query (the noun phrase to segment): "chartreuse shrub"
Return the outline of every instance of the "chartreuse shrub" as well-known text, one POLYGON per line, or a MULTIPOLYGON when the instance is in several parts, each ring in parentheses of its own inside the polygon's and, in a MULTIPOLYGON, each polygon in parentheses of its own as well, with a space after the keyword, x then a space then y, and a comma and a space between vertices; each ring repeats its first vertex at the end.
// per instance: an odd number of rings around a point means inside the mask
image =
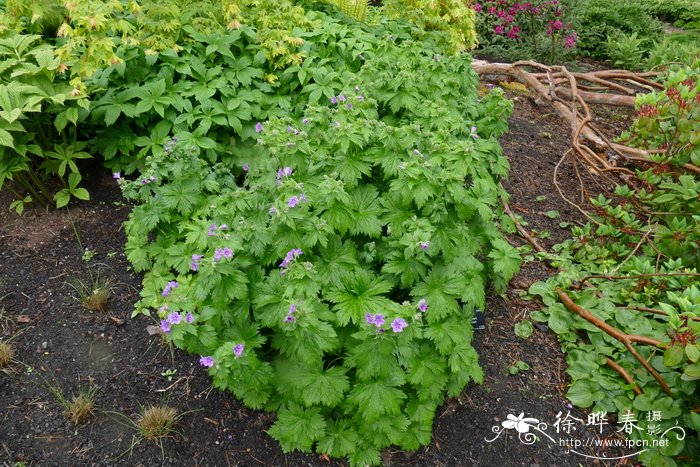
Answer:
POLYGON ((21 214, 25 203, 34 200, 45 203, 55 201, 58 207, 66 205, 71 198, 88 199, 90 194, 78 185, 82 179, 77 164, 78 160, 93 157, 85 150, 86 144, 78 139, 77 125, 88 104, 87 99, 72 94, 72 88, 59 72, 60 61, 51 45, 41 43, 40 36, 9 33, 0 36, 0 129, 0 188, 7 186, 16 198, 11 207, 21 214), (47 181, 47 175, 56 177, 62 186, 57 188, 47 181))
POLYGON ((697 465, 700 460, 700 415, 697 411, 700 391, 700 256, 696 253, 700 242, 700 177, 679 167, 689 162, 698 165, 700 142, 700 64, 670 71, 664 78, 665 89, 638 97, 638 114, 629 133, 623 136, 627 143, 646 149, 665 149, 665 154, 653 156, 659 163, 653 169, 637 173, 642 183, 639 189, 619 185, 614 198, 599 197, 593 200, 597 225, 589 224, 573 229, 573 238, 558 246, 557 262, 563 272, 545 283, 539 282, 530 287, 530 294, 542 296, 546 309, 531 316, 536 320, 545 321, 558 335, 567 355, 568 373, 572 381, 567 397, 578 406, 620 416, 630 411, 638 427, 629 434, 632 439, 647 440, 649 446, 638 458, 646 465, 697 465), (670 397, 620 342, 566 309, 555 293, 556 286, 565 289, 578 304, 624 333, 644 336, 659 341, 662 347, 634 344, 637 350, 661 376, 670 389, 670 397), (606 357, 618 363, 629 373, 642 393, 636 396, 629 384, 606 364, 606 357), (676 427, 667 436, 668 446, 659 447, 651 443, 676 424, 685 430, 685 438, 676 427), (586 281, 579 292, 571 287, 590 274, 600 276, 586 281), (660 421, 647 416, 654 410, 660 414, 660 421))
POLYGON ((380 450, 392 444, 411 451, 429 442, 435 412, 446 396, 458 396, 468 382, 484 379, 471 343, 473 309, 483 306, 489 281, 500 291, 519 267, 520 257, 499 232, 499 198, 505 195, 498 181, 509 168, 496 138, 504 132, 511 106, 497 90, 479 100, 468 55, 446 55, 427 32, 422 43, 412 40, 408 26, 388 22, 372 31, 374 49, 361 64, 329 57, 346 49, 324 41, 339 35, 349 42, 363 40, 369 29, 332 22, 325 30, 306 36, 314 45, 315 67, 335 76, 328 84, 312 69, 301 67, 281 76, 297 79, 289 107, 253 124, 254 144, 234 138, 212 162, 194 143, 172 138, 164 150, 145 153, 145 170, 137 181, 120 180, 125 195, 137 204, 125 226, 128 238, 126 252, 135 270, 144 272, 142 297, 135 313, 156 313, 169 342, 199 356, 218 388, 230 390, 249 407, 277 412, 277 420, 268 432, 287 450, 313 451, 348 458, 353 465, 380 464, 380 450), (323 70, 324 61, 337 64, 323 70))

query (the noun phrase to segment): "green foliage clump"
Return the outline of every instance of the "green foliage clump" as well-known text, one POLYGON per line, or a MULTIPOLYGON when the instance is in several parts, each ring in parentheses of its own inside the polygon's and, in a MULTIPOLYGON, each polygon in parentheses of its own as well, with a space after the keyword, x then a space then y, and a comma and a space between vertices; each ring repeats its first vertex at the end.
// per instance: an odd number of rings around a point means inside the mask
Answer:
POLYGON ((678 27, 690 29, 700 29, 700 4, 695 0, 644 0, 641 2, 643 10, 654 17, 678 27))
POLYGON ((75 95, 72 87, 59 73, 60 61, 51 45, 40 43, 40 36, 11 33, 0 39, 0 60, 2 64, 0 71, 0 187, 8 186, 16 197, 13 208, 21 213, 25 203, 33 200, 46 203, 55 200, 58 207, 66 205, 71 197, 88 200, 89 194, 85 189, 78 187, 81 177, 77 164, 77 160, 93 157, 85 150, 85 143, 78 141, 77 125, 88 104, 86 99, 75 95), (63 187, 57 190, 47 184, 46 175, 56 176, 63 187))
POLYGON ((556 247, 559 255, 552 257, 562 272, 545 283, 536 283, 530 289, 531 294, 541 296, 547 309, 532 315, 533 319, 546 322, 557 333, 567 355, 568 373, 572 380, 567 396, 576 405, 598 411, 622 414, 631 411, 639 423, 629 436, 655 446, 644 451, 638 458, 646 465, 675 465, 674 457, 691 465, 698 464, 700 420, 696 412, 700 383, 700 288, 698 284, 700 261, 697 249, 700 244, 700 177, 692 171, 684 172, 683 164, 700 162, 700 62, 691 67, 671 69, 664 77, 665 90, 638 96, 638 114, 629 133, 623 136, 627 143, 643 149, 662 151, 652 156, 656 163, 653 169, 638 172, 641 187, 618 186, 614 198, 599 197, 593 200, 595 225, 590 224, 572 229, 573 238, 556 247), (569 293, 576 303, 624 333, 659 342, 655 345, 638 343, 633 346, 668 386, 668 392, 622 343, 565 308, 556 293, 556 288, 571 289, 573 285, 592 274, 583 287, 569 293), (605 362, 610 357, 631 375, 640 394, 605 362), (653 444, 668 429, 667 446, 653 444), (656 410, 662 418, 656 422, 643 415, 656 410), (678 427, 686 431, 684 437, 678 427))
POLYGON ((612 2, 605 0, 584 0, 575 4, 576 27, 578 32, 578 48, 585 54, 598 59, 607 59, 609 49, 605 46, 609 37, 616 37, 620 34, 632 35, 636 33, 636 37, 645 40, 643 51, 647 51, 652 47, 653 43, 661 37, 663 30, 660 22, 642 10, 637 0, 623 0, 612 2))
MULTIPOLYGON (((384 23, 369 35, 365 26, 351 26, 329 19, 324 29, 305 34, 305 63, 282 72, 276 90, 280 105, 251 126, 250 138, 237 137, 203 152, 199 140, 171 139, 165 151, 147 151, 143 175, 133 182, 121 180, 125 195, 138 203, 126 224, 128 257, 136 270, 145 272, 139 311, 156 310, 170 342, 202 357, 217 387, 231 391, 248 406, 278 412, 277 421, 268 432, 288 451, 298 449, 349 458, 352 465, 380 464, 380 449, 393 444, 411 451, 429 442, 435 411, 446 395, 458 395, 469 381, 483 379, 471 341, 473 309, 483 306, 489 281, 501 292, 520 265, 519 253, 504 240, 499 230, 499 198, 505 194, 498 181, 509 169, 496 138, 504 132, 511 106, 496 89, 480 100, 477 95, 477 79, 467 55, 446 55, 429 32, 417 43, 406 24, 384 23), (352 48, 338 47, 341 41, 355 42, 370 41, 352 48)), ((211 93, 201 100, 216 105, 211 93)))
POLYGON ((475 21, 475 13, 470 2, 455 0, 387 0, 382 2, 387 15, 392 19, 404 19, 417 26, 419 31, 438 31, 444 35, 447 45, 448 51, 455 52, 473 49, 477 44, 475 21))

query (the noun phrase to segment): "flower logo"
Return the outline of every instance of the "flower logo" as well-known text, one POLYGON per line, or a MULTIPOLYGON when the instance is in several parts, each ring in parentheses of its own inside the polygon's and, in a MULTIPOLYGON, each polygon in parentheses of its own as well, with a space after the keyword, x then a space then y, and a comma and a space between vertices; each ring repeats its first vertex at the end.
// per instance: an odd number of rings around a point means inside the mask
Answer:
POLYGON ((511 429, 515 428, 519 433, 528 433, 531 427, 536 427, 540 420, 533 418, 524 418, 524 412, 517 417, 511 414, 507 414, 507 420, 502 422, 502 426, 506 429, 511 429))

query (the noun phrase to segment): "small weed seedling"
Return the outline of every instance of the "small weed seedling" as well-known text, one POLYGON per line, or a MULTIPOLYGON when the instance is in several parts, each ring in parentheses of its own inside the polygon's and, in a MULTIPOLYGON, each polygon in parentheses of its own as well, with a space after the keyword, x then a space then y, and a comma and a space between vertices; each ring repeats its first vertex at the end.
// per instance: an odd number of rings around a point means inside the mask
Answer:
POLYGON ((79 279, 75 279, 71 285, 76 292, 78 301, 86 308, 91 311, 98 311, 102 312, 106 311, 108 302, 112 292, 111 284, 109 280, 103 278, 98 271, 94 274, 90 273, 90 281, 84 282, 79 279))
POLYGON ((508 368, 508 373, 511 375, 516 375, 523 371, 526 371, 530 369, 530 366, 525 362, 519 360, 515 362, 508 368))
POLYGON ((80 388, 78 395, 74 395, 71 401, 65 405, 67 418, 74 424, 79 425, 86 421, 89 416, 93 414, 95 405, 96 386, 91 386, 87 388, 80 388))
POLYGON ((177 372, 177 370, 175 369, 168 369, 161 373, 161 376, 165 377, 170 382, 172 381, 173 377, 177 372))
POLYGON ((138 420, 137 425, 140 434, 143 439, 157 441, 167 437, 173 432, 175 423, 178 418, 176 410, 171 407, 163 405, 151 406, 144 409, 138 420))
POLYGON ((96 253, 95 251, 88 248, 85 248, 83 253, 82 255, 82 259, 84 262, 88 262, 92 260, 94 257, 96 253))
POLYGON ((14 353, 14 348, 10 342, 0 341, 0 368, 4 368, 8 366, 12 360, 14 353))

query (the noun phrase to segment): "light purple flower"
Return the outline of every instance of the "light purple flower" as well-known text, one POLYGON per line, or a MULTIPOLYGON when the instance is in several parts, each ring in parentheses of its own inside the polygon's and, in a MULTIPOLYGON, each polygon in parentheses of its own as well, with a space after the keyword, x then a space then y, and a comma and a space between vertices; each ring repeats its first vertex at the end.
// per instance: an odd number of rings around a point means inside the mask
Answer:
POLYGON ((178 288, 179 284, 175 281, 170 281, 165 287, 162 293, 162 296, 165 297, 169 295, 172 291, 174 289, 178 288))
POLYGON ((249 170, 249 165, 248 163, 244 163, 242 167, 242 169, 245 171, 243 172, 248 172, 249 170))
POLYGON ((172 312, 166 318, 168 323, 172 325, 181 323, 181 316, 179 312, 172 312))
POLYGON ((302 121, 303 124, 307 124, 309 123, 309 119, 308 118, 304 118, 302 121))
POLYGON ((215 223, 212 223, 209 228, 207 235, 210 236, 214 236, 217 226, 215 223))
POLYGON ((470 137, 471 137, 475 139, 479 139, 479 135, 477 133, 477 128, 476 126, 472 126, 470 132, 470 137))
POLYGON ((157 179, 153 176, 150 176, 150 181, 154 181, 157 179))
POLYGON ((495 87, 495 85, 490 83, 486 84, 486 87, 489 89, 494 89, 495 87))
POLYGON ((227 247, 226 246, 223 250, 223 254, 224 258, 230 259, 233 255, 233 252, 231 248, 227 247))
POLYGON ((235 344, 233 348, 233 352, 236 358, 240 358, 243 353, 245 347, 244 344, 235 344))
POLYGON ((194 317, 192 313, 190 312, 189 311, 186 315, 185 320, 187 323, 191 323, 194 321, 194 317))
POLYGON ((224 252, 223 249, 216 248, 214 255, 214 261, 217 262, 221 260, 223 256, 224 252))
POLYGON ((269 215, 273 215, 277 214, 278 211, 277 210, 273 205, 268 211, 269 215))
POLYGON ((256 133, 259 133, 263 131, 263 127, 262 123, 258 122, 257 122, 255 126, 255 129, 256 133))
POLYGON ((113 179, 118 180, 122 177, 121 176, 120 172, 114 172, 113 175, 113 179))
POLYGON ((302 193, 300 196, 300 200, 305 203, 308 201, 306 195, 302 193))
POLYGON ((291 125, 288 125, 286 130, 288 134, 289 133, 291 133, 295 130, 294 129, 291 125))
POLYGON ((219 226, 219 230, 227 230, 228 228, 227 224, 221 224, 223 225, 219 226))
POLYGON ((215 362, 213 358, 214 357, 208 356, 202 356, 199 361, 200 365, 204 366, 205 367, 211 367, 213 366, 215 362))
POLYGON ((348 109, 352 109, 353 106, 352 103, 347 103, 346 106, 348 109))
POLYGON ((165 333, 167 334, 171 331, 170 324, 167 320, 163 319, 165 320, 161 320, 160 325, 161 330, 165 333))
POLYGON ((165 304, 161 306, 158 311, 159 315, 163 316, 162 315, 165 311, 169 310, 169 306, 166 304, 165 304))
POLYGON ((297 308, 295 304, 291 304, 289 308, 289 309, 288 313, 291 314, 295 313, 297 310, 297 308))
POLYGON ((358 95, 357 98, 357 99, 359 102, 363 102, 364 101, 364 97, 362 95, 358 95))
POLYGON ((303 250, 296 248, 294 248, 286 253, 284 260, 280 263, 279 267, 284 268, 285 268, 295 259, 299 256, 303 254, 303 250))
POLYGON ((421 242, 420 245, 423 251, 427 250, 429 247, 429 242, 421 242))
POLYGON ((341 95, 338 96, 338 101, 341 102, 345 102, 346 100, 345 96, 341 94, 341 95))
POLYGON ((418 304, 418 307, 419 311, 424 312, 426 312, 428 308, 427 302, 425 299, 421 299, 418 304))
POLYGON ((392 330, 396 333, 400 333, 403 329, 407 327, 408 325, 405 320, 404 320, 400 318, 397 318, 392 321, 391 326, 392 330))
POLYGON ((367 323, 375 326, 379 328, 380 327, 384 324, 385 320, 382 314, 378 314, 374 315, 367 313, 365 315, 365 319, 367 323))
POLYGON ((299 202, 299 198, 296 196, 292 196, 288 201, 287 203, 289 207, 294 208, 299 202))
POLYGON ((292 315, 290 314, 286 316, 283 321, 285 323, 290 323, 295 322, 296 318, 292 315))
POLYGON ((201 255, 194 254, 191 256, 191 260, 190 267, 192 271, 198 271, 199 267, 199 263, 203 256, 201 255))
POLYGON ((338 101, 336 97, 334 95, 330 100, 333 105, 337 104, 338 101))

